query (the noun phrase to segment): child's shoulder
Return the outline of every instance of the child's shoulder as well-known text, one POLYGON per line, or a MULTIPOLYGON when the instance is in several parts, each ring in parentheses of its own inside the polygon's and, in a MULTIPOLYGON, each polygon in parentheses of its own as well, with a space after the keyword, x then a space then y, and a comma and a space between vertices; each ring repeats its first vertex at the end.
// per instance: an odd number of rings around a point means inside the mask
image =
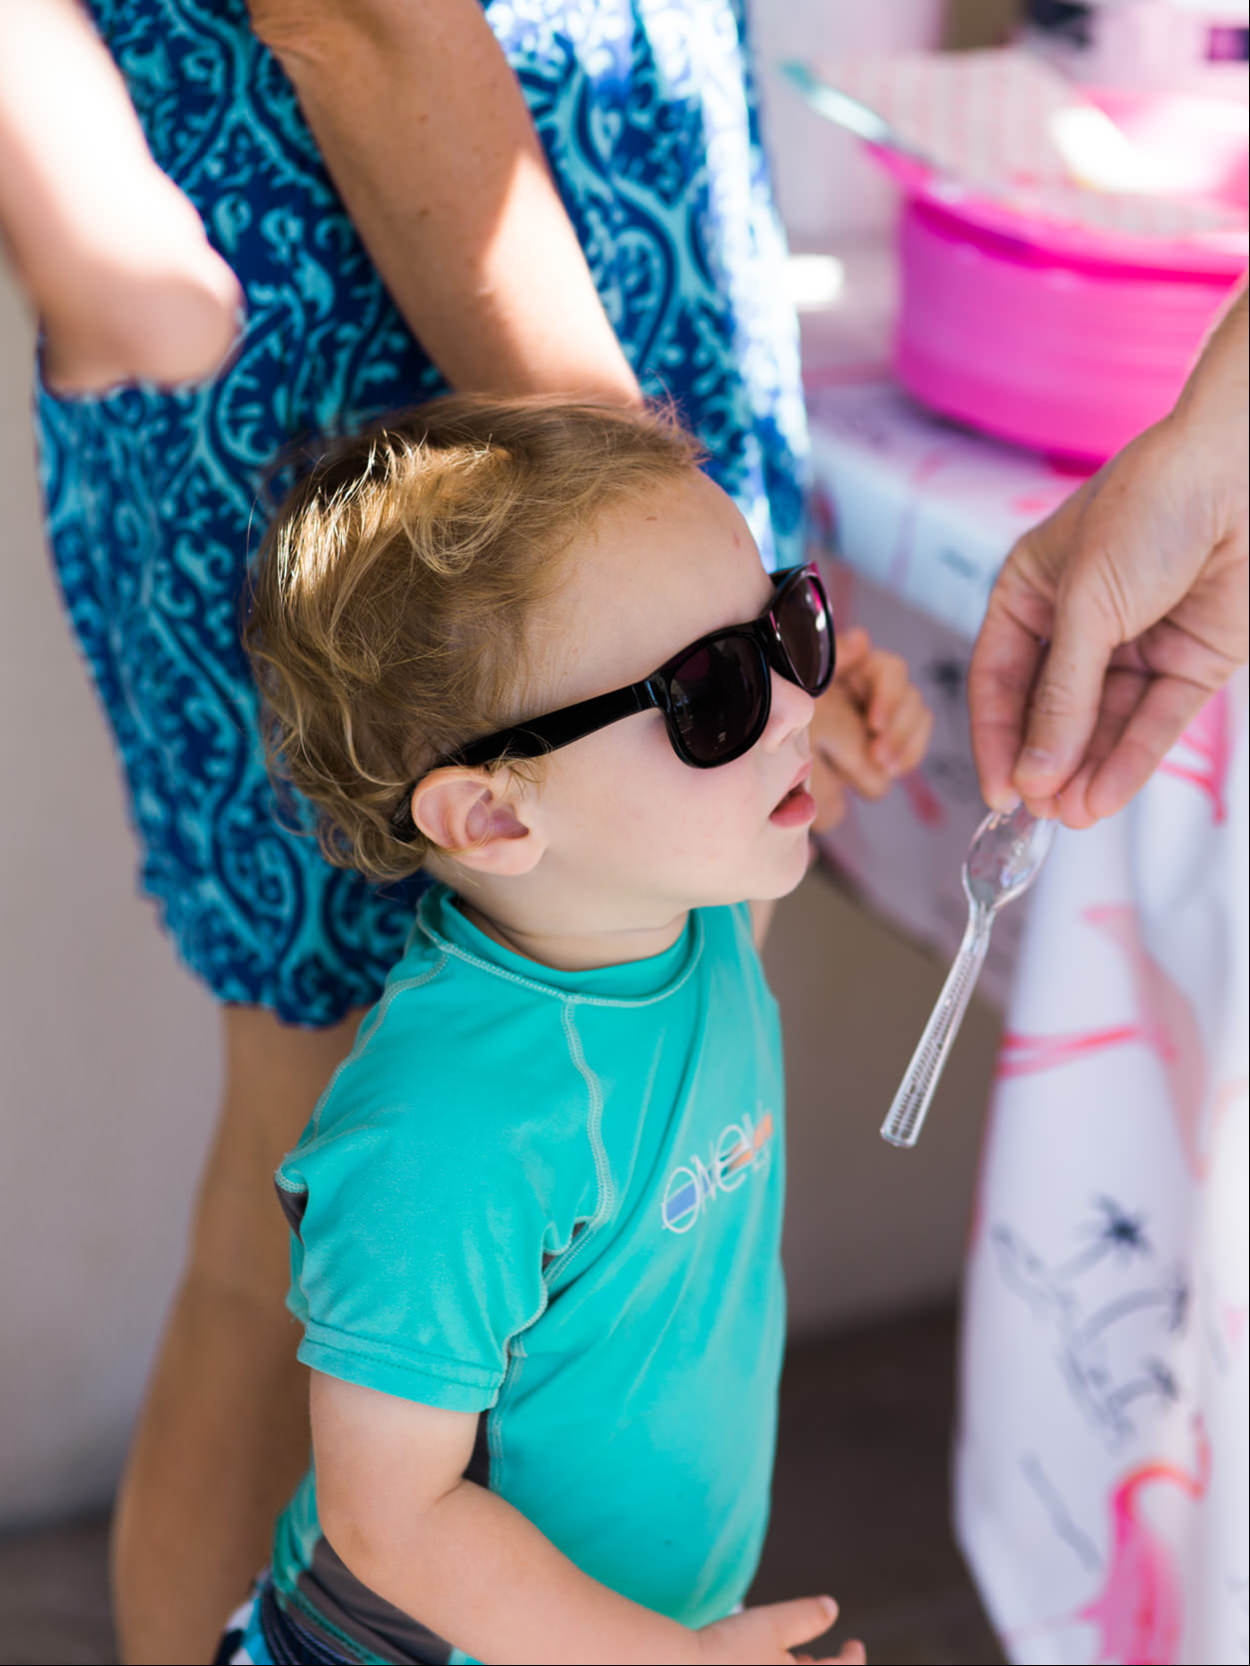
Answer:
POLYGON ((330 1143, 362 1142, 386 1151, 391 1159, 409 1146, 429 1156, 434 1146, 480 1150, 484 1137, 496 1141, 504 1133, 514 1149, 530 1135, 550 1140, 563 1130, 575 1137, 585 1116, 585 1085, 566 1044, 560 1005, 486 975, 437 940, 415 929, 378 1002, 363 1017, 353 1047, 328 1084, 293 1156, 330 1143))

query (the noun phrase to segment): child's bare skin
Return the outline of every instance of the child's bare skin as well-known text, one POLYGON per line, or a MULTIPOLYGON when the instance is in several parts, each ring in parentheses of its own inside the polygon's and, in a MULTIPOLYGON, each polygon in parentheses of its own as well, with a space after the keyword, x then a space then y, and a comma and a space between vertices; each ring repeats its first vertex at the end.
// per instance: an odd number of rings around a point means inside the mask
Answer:
POLYGON ((57 393, 96 393, 125 382, 148 381, 167 386, 210 375, 222 365, 236 337, 242 294, 231 269, 211 247, 193 205, 154 163, 122 81, 86 15, 73 0, 7 0, 0 17, 0 231, 44 332, 44 379, 57 393))
POLYGON ((810 732, 814 762, 811 788, 819 809, 814 831, 826 832, 843 819, 847 786, 867 799, 881 799, 898 778, 916 767, 924 756, 932 732, 933 720, 901 657, 873 647, 867 632, 857 627, 839 638, 838 663, 834 683, 817 702, 810 732))

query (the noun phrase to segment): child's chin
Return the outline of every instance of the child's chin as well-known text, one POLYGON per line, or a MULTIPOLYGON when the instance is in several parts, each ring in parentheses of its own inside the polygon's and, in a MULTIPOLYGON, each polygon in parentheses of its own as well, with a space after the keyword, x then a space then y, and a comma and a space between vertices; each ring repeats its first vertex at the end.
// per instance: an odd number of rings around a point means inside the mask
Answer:
POLYGON ((789 894, 797 888, 815 857, 815 847, 808 830, 796 831, 791 850, 768 864, 766 871, 761 871, 757 884, 750 894, 756 901, 777 900, 789 894))

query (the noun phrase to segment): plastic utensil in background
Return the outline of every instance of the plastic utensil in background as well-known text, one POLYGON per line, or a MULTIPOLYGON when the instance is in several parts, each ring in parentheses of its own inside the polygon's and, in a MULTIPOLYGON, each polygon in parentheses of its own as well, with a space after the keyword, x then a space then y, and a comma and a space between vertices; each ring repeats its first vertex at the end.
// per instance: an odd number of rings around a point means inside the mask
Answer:
MULTIPOLYGON (((1144 192, 1157 188, 1157 171, 1102 109, 1075 90, 1061 86, 1050 72, 1023 60, 1027 88, 1037 102, 1040 84, 1049 95, 1050 108, 1043 119, 1051 150, 1051 169, 1056 184, 1065 179, 1090 190, 1144 192)), ((945 181, 948 191, 966 182, 964 171, 952 155, 924 144, 892 122, 878 107, 801 60, 788 60, 778 65, 782 74, 816 112, 864 140, 945 181)), ((1015 181, 976 170, 976 188, 990 197, 1008 197, 1019 194, 1015 181)))
POLYGON ((894 219, 896 196, 889 178, 867 157, 855 135, 824 120, 794 94, 780 67, 784 59, 805 58, 821 62, 937 49, 943 34, 950 0, 890 0, 877 4, 854 4, 847 0, 775 0, 751 7, 753 53, 776 200, 792 249, 802 252, 844 251, 846 244, 887 239, 894 219))
POLYGON ((976 830, 962 868, 962 884, 969 903, 969 921, 960 948, 880 1132, 889 1143, 905 1148, 914 1147, 988 950, 994 917, 998 909, 1027 890, 1037 876, 1053 841, 1056 824, 1052 821, 1039 821, 1019 805, 1015 810, 990 814, 976 830))
POLYGON ((1032 220, 1083 229, 1087 236, 1158 240, 1229 231, 1245 220, 1227 205, 1192 194, 1178 197, 1169 194, 1170 172, 1157 151, 1143 151, 1106 111, 1047 64, 1018 49, 1004 48, 965 53, 917 53, 845 60, 831 65, 791 60, 778 67, 814 111, 873 146, 879 159, 908 189, 928 193, 945 204, 982 205, 1007 215, 1010 233, 1028 237, 1032 220))
POLYGON ((814 70, 807 62, 787 59, 778 66, 781 73, 796 89, 816 112, 868 143, 884 147, 930 171, 939 172, 942 165, 937 157, 914 146, 878 111, 814 70))

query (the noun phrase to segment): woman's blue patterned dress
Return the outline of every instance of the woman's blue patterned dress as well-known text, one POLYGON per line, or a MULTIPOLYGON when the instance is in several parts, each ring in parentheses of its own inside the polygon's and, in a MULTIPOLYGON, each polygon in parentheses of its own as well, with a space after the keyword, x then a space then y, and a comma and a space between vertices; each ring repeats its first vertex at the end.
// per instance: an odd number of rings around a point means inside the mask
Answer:
MULTIPOLYGON (((99 399, 60 400, 41 390, 36 405, 48 526, 65 602, 117 738, 143 854, 142 875, 184 960, 221 1000, 264 1005, 288 1021, 323 1025, 374 998, 410 924, 412 888, 382 892, 322 862, 312 841, 279 822, 256 736, 255 701, 237 627, 245 564, 263 526, 266 471, 291 442, 343 430, 442 389, 440 377, 399 318, 335 191, 284 72, 250 30, 244 0, 89 0, 95 20, 126 80, 156 160, 189 196, 247 293, 247 331, 234 365, 214 383, 174 394, 127 388, 99 399)), ((711 470, 745 510, 771 564, 789 556, 799 535, 804 432, 796 344, 747 65, 742 0, 487 0, 484 10, 518 77, 611 322, 648 393, 670 393, 711 454, 711 470)))

